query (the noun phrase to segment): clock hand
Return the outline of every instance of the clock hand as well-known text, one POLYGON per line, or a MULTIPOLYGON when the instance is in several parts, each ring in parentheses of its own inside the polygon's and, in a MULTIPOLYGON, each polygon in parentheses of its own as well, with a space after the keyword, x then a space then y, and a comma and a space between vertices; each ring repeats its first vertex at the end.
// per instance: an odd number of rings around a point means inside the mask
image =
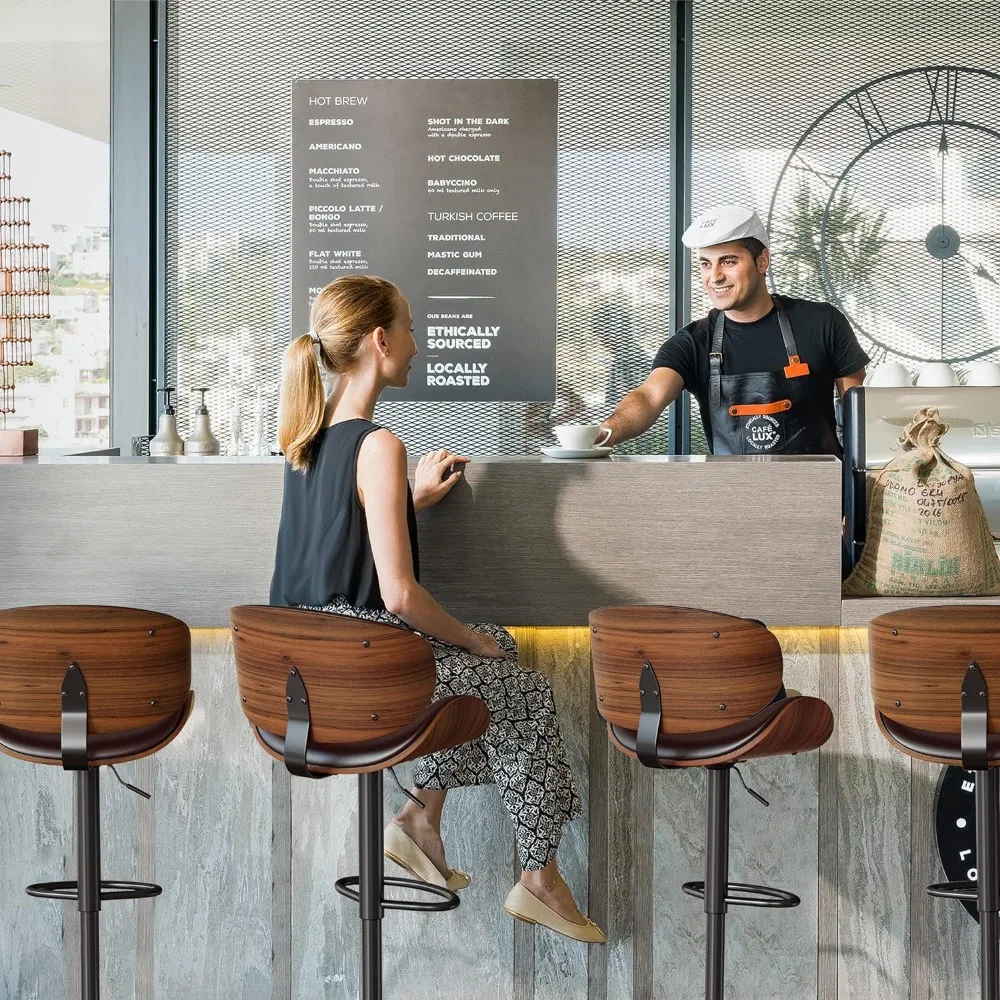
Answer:
POLYGON ((981 278, 995 285, 1000 285, 1000 281, 983 265, 974 263, 965 254, 959 253, 958 255, 972 269, 974 276, 981 278))
POLYGON ((946 157, 949 151, 949 145, 947 135, 945 129, 942 129, 938 147, 938 152, 941 162, 940 214, 940 223, 943 227, 945 218, 945 192, 946 170, 946 157))

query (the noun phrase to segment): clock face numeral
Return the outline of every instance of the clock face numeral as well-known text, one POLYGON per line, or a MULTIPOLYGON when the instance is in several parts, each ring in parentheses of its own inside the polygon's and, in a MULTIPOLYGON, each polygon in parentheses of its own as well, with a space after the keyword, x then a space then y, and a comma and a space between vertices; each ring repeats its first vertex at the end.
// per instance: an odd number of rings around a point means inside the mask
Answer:
POLYGON ((958 71, 953 68, 931 70, 924 70, 924 77, 930 92, 930 103, 927 115, 927 122, 939 122, 954 121, 957 113, 958 71))
POLYGON ((869 363, 873 368, 884 362, 888 356, 888 351, 884 346, 878 345, 869 351, 870 357, 870 361, 869 363))
POLYGON ((876 102, 868 88, 864 87, 845 101, 846 105, 861 121, 867 133, 869 144, 889 135, 889 129, 876 102))
POLYGON ((824 173, 811 163, 803 156, 797 152, 793 156, 795 168, 809 173, 820 183, 824 185, 829 191, 834 189, 836 178, 824 173))
POLYGON ((920 363, 943 360, 961 366, 980 359, 1000 360, 1000 215, 996 210, 996 163, 1000 162, 1000 72, 967 66, 932 64, 894 71, 863 82, 821 110, 789 152, 773 190, 767 221, 772 243, 768 281, 772 291, 802 298, 824 300, 842 310, 875 363, 891 360, 920 363))
MULTIPOLYGON (((943 772, 938 787, 935 808, 935 826, 939 855, 947 878, 954 881, 963 880, 976 881, 978 874, 976 864, 975 775, 958 767, 946 767, 943 772)), ((968 902, 962 903, 973 918, 977 919, 975 904, 968 902)))

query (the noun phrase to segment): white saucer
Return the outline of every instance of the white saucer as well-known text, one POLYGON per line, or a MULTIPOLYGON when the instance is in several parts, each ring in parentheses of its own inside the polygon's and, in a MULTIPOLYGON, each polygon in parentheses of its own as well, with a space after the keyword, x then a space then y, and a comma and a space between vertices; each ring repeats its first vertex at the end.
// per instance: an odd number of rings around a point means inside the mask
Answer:
POLYGON ((542 453, 551 458, 570 459, 578 459, 606 457, 613 451, 612 447, 594 447, 587 449, 573 449, 556 446, 541 447, 542 453))

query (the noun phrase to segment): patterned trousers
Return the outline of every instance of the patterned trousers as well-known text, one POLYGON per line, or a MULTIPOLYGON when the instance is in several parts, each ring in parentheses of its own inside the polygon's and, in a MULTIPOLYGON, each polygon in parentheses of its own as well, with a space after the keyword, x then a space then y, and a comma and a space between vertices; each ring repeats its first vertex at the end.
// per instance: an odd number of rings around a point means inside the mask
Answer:
MULTIPOLYGON (((581 813, 581 806, 559 729, 551 686, 541 674, 519 665, 516 642, 509 632, 497 625, 471 625, 473 629, 490 635, 507 655, 504 659, 483 658, 426 635, 435 654, 437 680, 434 699, 455 695, 471 695, 481 698, 490 710, 490 726, 479 740, 422 758, 417 764, 413 781, 419 788, 444 789, 495 783, 515 828, 520 863, 524 870, 539 870, 554 860, 564 825, 581 813)), ((338 601, 317 610, 409 627, 391 612, 354 607, 345 601, 338 601)))

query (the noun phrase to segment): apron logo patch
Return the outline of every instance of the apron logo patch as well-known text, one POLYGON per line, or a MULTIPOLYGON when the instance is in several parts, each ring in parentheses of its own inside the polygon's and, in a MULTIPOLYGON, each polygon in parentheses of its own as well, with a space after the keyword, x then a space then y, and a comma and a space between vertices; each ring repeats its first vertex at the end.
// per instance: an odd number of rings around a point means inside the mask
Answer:
POLYGON ((779 421, 771 415, 757 415, 747 419, 744 425, 747 443, 757 451, 770 451, 776 447, 781 438, 779 421))

